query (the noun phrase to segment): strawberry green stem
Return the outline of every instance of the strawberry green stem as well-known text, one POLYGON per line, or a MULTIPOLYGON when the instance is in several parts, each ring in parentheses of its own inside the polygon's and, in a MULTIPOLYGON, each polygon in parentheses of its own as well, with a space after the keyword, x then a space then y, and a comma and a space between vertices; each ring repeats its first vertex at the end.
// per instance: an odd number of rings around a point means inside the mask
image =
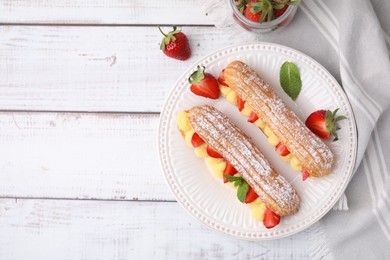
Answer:
POLYGON ((162 30, 159 25, 158 27, 159 31, 165 36, 167 36, 162 30))

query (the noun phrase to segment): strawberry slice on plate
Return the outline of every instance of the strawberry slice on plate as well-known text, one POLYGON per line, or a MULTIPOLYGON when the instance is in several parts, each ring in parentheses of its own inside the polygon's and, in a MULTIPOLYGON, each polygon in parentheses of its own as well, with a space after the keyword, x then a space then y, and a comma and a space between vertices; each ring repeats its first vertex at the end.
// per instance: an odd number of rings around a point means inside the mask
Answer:
POLYGON ((223 156, 221 155, 210 146, 208 145, 206 149, 207 154, 211 157, 214 158, 223 158, 223 156))
POLYGON ((249 117, 248 122, 252 123, 256 122, 259 118, 255 112, 253 111, 252 111, 249 117))
POLYGON ((246 195, 245 200, 244 202, 246 203, 250 203, 257 199, 258 197, 257 193, 255 192, 253 188, 250 187, 246 195))
POLYGON ((331 136, 334 136, 333 142, 338 140, 337 130, 341 129, 335 125, 339 121, 348 118, 344 116, 336 116, 336 114, 339 109, 334 110, 336 111, 324 110, 318 110, 310 114, 305 123, 308 128, 315 134, 321 138, 327 139, 331 136))
MULTIPOLYGON (((226 167, 224 171, 224 176, 225 174, 231 176, 232 176, 236 174, 237 172, 237 170, 228 162, 226 162, 226 167)), ((228 181, 225 176, 224 178, 223 176, 224 183, 227 183, 228 181)))
POLYGON ((220 92, 217 79, 212 75, 208 73, 205 73, 205 68, 203 65, 202 67, 198 65, 196 71, 192 73, 188 80, 191 85, 190 89, 194 94, 208 98, 213 99, 218 99, 220 95, 220 92))
POLYGON ((290 154, 290 152, 285 145, 280 142, 279 143, 275 148, 276 152, 277 152, 282 156, 288 156, 286 155, 290 154))
POLYGON ((237 98, 238 108, 240 112, 244 109, 245 101, 243 100, 237 95, 237 98))
POLYGON ((220 74, 218 80, 218 82, 222 85, 227 86, 226 82, 225 84, 224 71, 226 69, 223 69, 220 74))
POLYGON ((270 210, 271 209, 266 208, 264 215, 263 223, 266 228, 269 229, 274 227, 280 223, 280 216, 270 210))
POLYGON ((204 142, 204 140, 196 133, 194 133, 191 139, 191 144, 192 142, 193 147, 197 147, 203 144, 204 142))
POLYGON ((304 167, 302 167, 302 180, 305 181, 310 175, 304 167))

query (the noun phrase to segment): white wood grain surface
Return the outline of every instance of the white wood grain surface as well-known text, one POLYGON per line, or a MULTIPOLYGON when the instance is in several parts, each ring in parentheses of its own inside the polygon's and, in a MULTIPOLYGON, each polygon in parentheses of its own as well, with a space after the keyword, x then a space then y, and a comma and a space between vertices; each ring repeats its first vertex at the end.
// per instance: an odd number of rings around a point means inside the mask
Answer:
POLYGON ((2 26, 0 30, 0 70, 3 74, 0 78, 0 110, 33 110, 66 111, 131 111, 136 112, 159 111, 167 95, 180 75, 192 64, 197 60, 211 52, 229 45, 243 41, 241 38, 232 39, 222 33, 214 27, 188 27, 184 28, 190 40, 193 53, 192 57, 186 61, 179 61, 166 57, 159 48, 161 37, 157 27, 105 27, 9 26, 2 26))
POLYGON ((280 240, 259 242, 241 241, 224 235, 208 229, 190 216, 175 202, 126 202, 102 201, 34 200, 0 199, 0 259, 27 259, 31 260, 52 259, 116 259, 218 259, 307 259, 310 239, 316 239, 306 231, 295 236, 280 240), (284 250, 289 247, 292 251, 284 250))
POLYGON ((212 24, 206 12, 204 12, 199 4, 200 0, 175 0, 153 1, 138 1, 132 0, 128 1, 118 0, 69 0, 65 1, 61 0, 2 0, 0 3, 0 23, 51 24, 90 24, 94 25, 99 24, 212 24))
POLYGON ((0 170, 0 197, 66 198, 124 200, 174 200, 173 196, 169 190, 159 166, 157 154, 157 133, 158 115, 116 114, 56 113, 4 113, 0 114, 0 170))

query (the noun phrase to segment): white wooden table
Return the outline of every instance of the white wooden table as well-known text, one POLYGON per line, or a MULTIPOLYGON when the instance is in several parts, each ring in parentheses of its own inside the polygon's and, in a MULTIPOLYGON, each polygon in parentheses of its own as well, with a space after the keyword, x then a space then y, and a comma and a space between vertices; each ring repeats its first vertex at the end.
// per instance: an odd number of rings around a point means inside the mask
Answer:
POLYGON ((214 27, 208 14, 201 9, 199 1, 189 0, 144 1, 100 0, 90 1, 84 0, 0 0, 0 225, 0 259, 198 259, 255 258, 302 259, 307 257, 306 252, 294 248, 295 243, 305 243, 305 233, 278 241, 258 242, 240 241, 209 230, 189 215, 177 204, 166 183, 159 167, 156 148, 156 133, 160 110, 166 96, 182 72, 199 58, 213 51, 234 43, 234 39, 224 35, 214 27), (181 26, 189 38, 193 53, 190 60, 182 62, 165 57, 159 49, 161 37, 156 24, 167 25, 176 24, 181 26))

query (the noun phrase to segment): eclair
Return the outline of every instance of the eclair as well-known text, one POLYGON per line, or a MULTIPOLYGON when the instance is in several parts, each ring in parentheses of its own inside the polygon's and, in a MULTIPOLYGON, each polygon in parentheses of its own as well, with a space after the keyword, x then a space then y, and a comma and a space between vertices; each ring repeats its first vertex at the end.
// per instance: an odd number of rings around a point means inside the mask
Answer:
POLYGON ((188 144, 196 149, 195 153, 200 157, 208 157, 205 159, 221 160, 217 162, 222 166, 211 166, 216 168, 216 172, 223 172, 225 178, 236 180, 243 179, 249 186, 246 196, 252 196, 254 192, 260 204, 264 203, 262 214, 263 222, 267 228, 273 227, 268 221, 276 221, 271 218, 266 219, 269 212, 277 214, 272 217, 275 218, 281 216, 292 215, 298 211, 300 203, 300 198, 293 186, 283 176, 278 174, 248 136, 244 133, 225 115, 217 109, 207 105, 180 112, 177 118, 178 127, 181 133, 185 138, 188 144))
POLYGON ((291 109, 288 108, 281 98, 277 96, 273 90, 257 73, 246 64, 240 61, 233 61, 223 70, 219 79, 221 94, 232 104, 237 105, 242 114, 249 117, 248 121, 257 125, 268 138, 269 144, 274 145, 284 161, 290 161, 291 166, 297 171, 302 171, 303 176, 321 177, 326 175, 331 172, 334 156, 332 152, 323 141, 310 131, 291 109))

